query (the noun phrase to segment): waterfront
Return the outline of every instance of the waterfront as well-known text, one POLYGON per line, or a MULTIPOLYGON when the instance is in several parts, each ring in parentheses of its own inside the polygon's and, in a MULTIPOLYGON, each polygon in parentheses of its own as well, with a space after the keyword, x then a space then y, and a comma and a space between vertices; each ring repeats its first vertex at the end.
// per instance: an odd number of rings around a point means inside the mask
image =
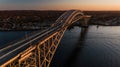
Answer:
POLYGON ((57 50, 55 55, 52 61, 51 66, 52 67, 120 67, 120 37, 119 33, 120 35, 120 26, 91 26, 87 29, 85 29, 81 34, 81 28, 77 27, 72 28, 74 29, 68 30, 66 31, 57 50), (85 34, 82 34, 83 33, 85 34))

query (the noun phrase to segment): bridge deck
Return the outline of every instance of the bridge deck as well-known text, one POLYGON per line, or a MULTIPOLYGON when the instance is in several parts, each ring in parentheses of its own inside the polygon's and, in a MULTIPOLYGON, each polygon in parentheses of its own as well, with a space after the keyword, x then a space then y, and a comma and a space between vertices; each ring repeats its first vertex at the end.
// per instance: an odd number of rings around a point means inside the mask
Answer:
MULTIPOLYGON (((28 55, 26 54, 22 53, 30 47, 33 46, 36 50, 32 49, 35 51, 37 50, 39 52, 39 50, 36 49, 39 47, 35 47, 35 46, 39 45, 39 43, 42 45, 39 46, 45 45, 48 43, 49 43, 48 40, 45 39, 48 38, 53 34, 57 32, 57 34, 51 37, 55 40, 53 40, 51 41, 55 44, 49 44, 47 45, 51 45, 51 47, 59 44, 59 40, 60 41, 62 37, 64 32, 70 24, 72 24, 75 20, 74 20, 77 15, 79 15, 79 19, 78 17, 76 20, 81 19, 85 17, 91 17, 87 15, 85 16, 81 11, 77 10, 71 10, 69 11, 68 11, 61 15, 52 26, 53 27, 49 27, 49 28, 44 30, 40 32, 38 32, 30 36, 26 39, 22 40, 12 44, 9 46, 2 49, 0 49, 0 58, 1 62, 0 60, 0 65, 7 65, 12 64, 12 61, 10 60, 14 60, 11 58, 16 58, 16 56, 18 61, 16 62, 20 62, 20 59, 24 59, 20 56, 24 55, 22 54, 26 55, 28 55), (40 43, 42 42, 42 41, 46 44, 42 44, 40 43), (46 41, 43 41, 44 39, 46 41), (6 62, 8 61, 9 63, 6 62), (19 58, 18 56, 19 54, 19 58)), ((55 50, 52 52, 54 53, 57 47, 58 46, 51 48, 50 47, 47 49, 45 49, 47 47, 45 46, 44 46, 45 48, 43 49, 42 47, 40 50, 42 49, 45 50, 45 52, 47 52, 47 51, 50 52, 48 50, 52 50, 50 51, 55 50)), ((39 62, 39 64, 34 65, 36 66, 41 64, 40 63, 39 61, 40 60, 36 60, 39 62)), ((33 56, 37 59, 39 57, 41 56, 35 57, 37 56, 33 56)), ((28 56, 25 57, 29 57, 33 52, 30 52, 32 53, 28 56)), ((48 57, 45 57, 41 59, 45 59, 48 57)), ((36 52, 33 53, 35 54, 36 54, 36 52)), ((50 63, 50 62, 48 59, 49 63, 50 63)), ((21 65, 20 63, 19 66, 21 65)), ((55 54, 51 54, 53 55, 55 54)), ((51 55, 50 57, 52 57, 51 55)), ((46 59, 45 61, 47 61, 46 59)), ((45 65, 44 67, 46 67, 45 65)), ((39 54, 41 53, 38 53, 39 54)), ((44 56, 44 53, 43 54, 44 56)))

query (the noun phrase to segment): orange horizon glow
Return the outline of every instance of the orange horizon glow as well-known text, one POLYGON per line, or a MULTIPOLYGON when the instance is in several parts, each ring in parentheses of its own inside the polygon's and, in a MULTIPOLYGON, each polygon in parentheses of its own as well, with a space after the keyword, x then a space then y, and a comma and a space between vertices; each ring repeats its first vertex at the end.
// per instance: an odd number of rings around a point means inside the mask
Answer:
POLYGON ((50 0, 52 1, 48 0, 40 0, 42 1, 34 0, 35 1, 30 0, 22 1, 24 0, 19 1, 13 0, 9 1, 11 0, 1 0, 0 3, 0 10, 66 10, 75 9, 82 10, 86 10, 93 11, 91 10, 98 11, 109 11, 107 10, 112 11, 120 11, 120 0, 71 0, 73 1, 67 0, 50 0))
MULTIPOLYGON (((69 10, 74 9, 81 10, 94 11, 120 11, 120 6, 114 6, 108 5, 110 6, 104 6, 106 5, 100 6, 101 5, 97 6, 91 5, 92 6, 88 5, 83 6, 79 5, 81 6, 77 5, 75 6, 65 5, 67 6, 64 5, 62 6, 51 6, 47 7, 47 6, 43 8, 40 9, 47 10, 69 10)), ((38 9, 39 9, 39 8, 38 7, 38 9)))

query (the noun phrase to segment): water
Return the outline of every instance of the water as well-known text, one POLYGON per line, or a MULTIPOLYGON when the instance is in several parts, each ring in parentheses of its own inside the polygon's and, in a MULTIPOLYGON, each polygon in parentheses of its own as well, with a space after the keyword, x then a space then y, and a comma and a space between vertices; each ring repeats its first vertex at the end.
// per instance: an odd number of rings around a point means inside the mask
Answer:
POLYGON ((32 31, 1 31, 0 34, 0 48, 4 47, 13 42, 16 42, 22 38, 25 38, 26 35, 32 31))
POLYGON ((69 30, 68 29, 65 33, 57 50, 55 56, 54 56, 50 67, 120 67, 120 26, 98 26, 100 27, 95 26, 91 26, 87 29, 82 29, 78 27, 74 27, 74 29, 69 30))
MULTIPOLYGON (((87 29, 82 28, 82 29, 78 27, 74 27, 73 29, 69 30, 66 31, 63 37, 55 55, 52 61, 51 66, 52 67, 120 67, 120 26, 98 26, 100 27, 95 26, 91 26, 87 29)), ((9 32, 0 32, 0 48, 1 48, 7 45, 7 43, 9 43, 13 41, 17 40, 26 36, 26 33, 30 33, 32 31, 11 31, 9 32)))

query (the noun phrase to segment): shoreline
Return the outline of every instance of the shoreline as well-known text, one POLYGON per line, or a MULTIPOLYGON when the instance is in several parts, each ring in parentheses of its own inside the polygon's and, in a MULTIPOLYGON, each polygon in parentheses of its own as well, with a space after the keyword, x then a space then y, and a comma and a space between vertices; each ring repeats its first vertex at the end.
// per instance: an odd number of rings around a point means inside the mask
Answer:
MULTIPOLYGON (((37 31, 42 29, 20 29, 22 30, 14 29, 15 30, 10 29, 12 30, 0 30, 0 32, 4 32, 13 31, 37 31)), ((120 26, 120 25, 109 25, 97 24, 91 24, 89 25, 93 25, 104 26, 120 26)), ((80 26, 78 25, 72 25, 75 26, 80 26)), ((81 25, 80 27, 82 27, 81 25)))

